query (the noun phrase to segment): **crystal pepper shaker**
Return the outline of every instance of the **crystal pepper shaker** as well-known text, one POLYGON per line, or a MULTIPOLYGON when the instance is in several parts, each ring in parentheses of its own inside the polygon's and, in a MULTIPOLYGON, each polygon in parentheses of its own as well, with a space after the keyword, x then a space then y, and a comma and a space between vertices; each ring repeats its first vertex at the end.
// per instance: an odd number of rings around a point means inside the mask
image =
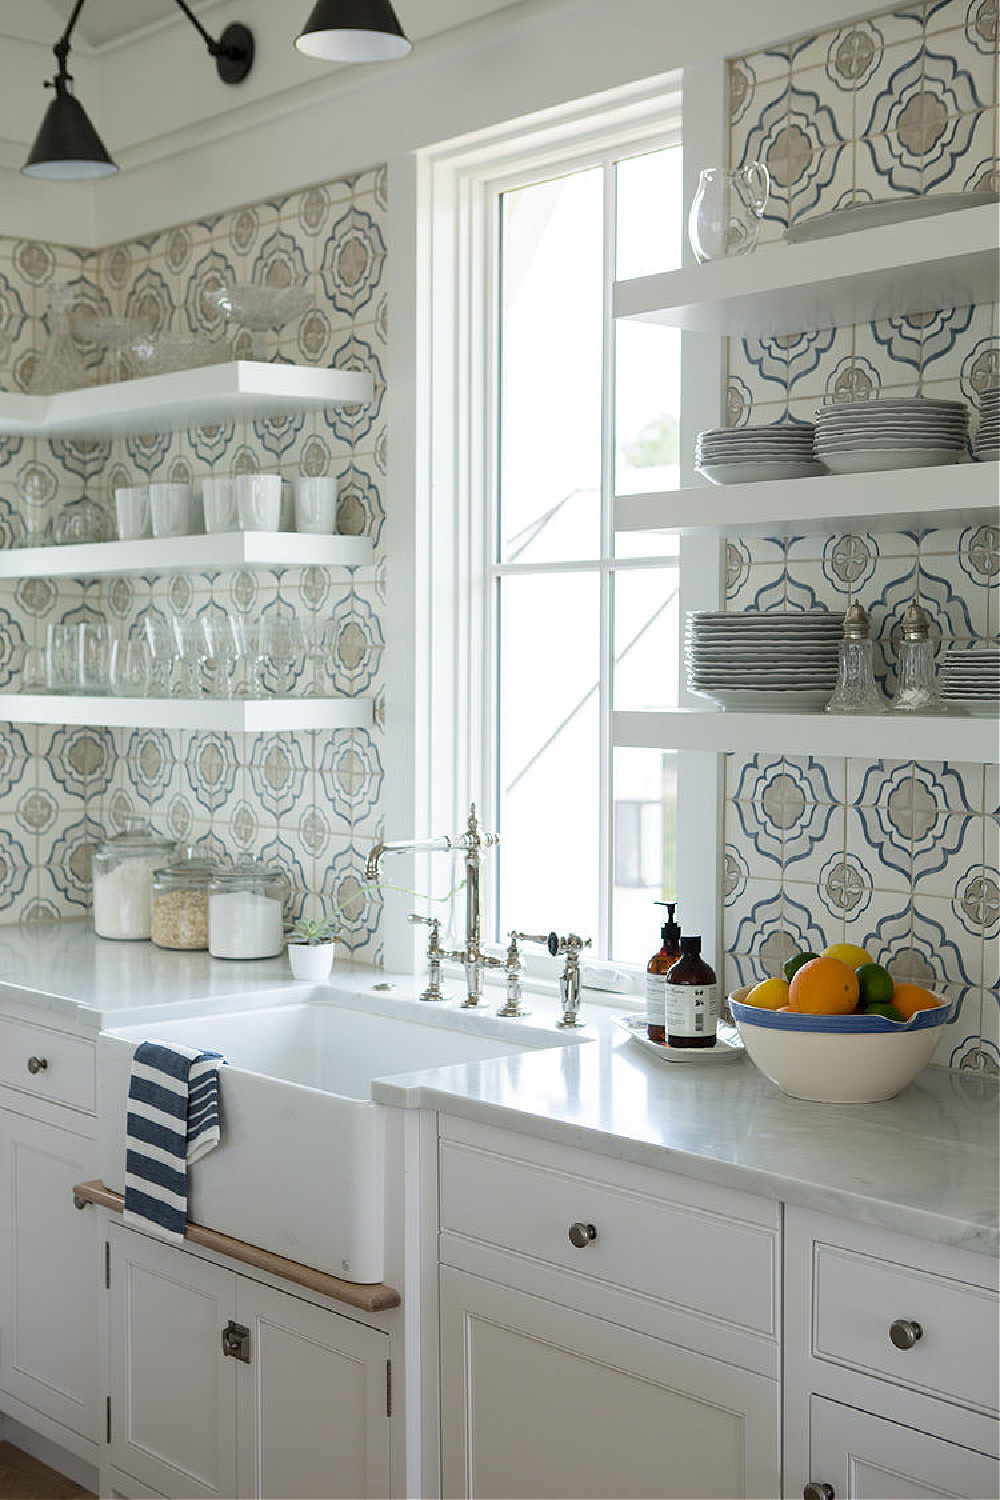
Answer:
POLYGON ((932 648, 929 636, 929 618, 915 597, 906 608, 902 624, 902 638, 897 666, 897 687, 890 706, 892 711, 937 714, 948 712, 939 697, 932 648))
POLYGON ((879 714, 885 712, 887 707, 874 678, 873 647, 868 619, 862 604, 855 602, 849 608, 845 616, 844 637, 839 647, 838 677, 835 689, 825 711, 831 713, 856 714, 879 714))

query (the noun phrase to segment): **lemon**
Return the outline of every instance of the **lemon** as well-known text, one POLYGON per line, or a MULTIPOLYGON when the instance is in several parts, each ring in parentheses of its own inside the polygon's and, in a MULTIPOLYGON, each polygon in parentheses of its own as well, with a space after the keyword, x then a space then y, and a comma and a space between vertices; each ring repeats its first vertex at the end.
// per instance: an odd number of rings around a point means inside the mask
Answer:
POLYGON ((818 956, 814 951, 805 951, 794 955, 783 964, 784 978, 790 982, 794 975, 800 967, 818 956))
POLYGON ((848 943, 831 944, 823 950, 821 957, 837 959, 851 969, 855 970, 864 964, 873 964, 873 956, 860 946, 848 943))
POLYGON ((869 1009, 876 1005, 881 1006, 891 1005, 893 1000, 894 984, 892 977, 882 966, 876 963, 862 963, 855 971, 859 986, 859 1003, 864 1007, 869 1009))
POLYGON ((781 978, 769 978, 755 986, 746 997, 745 1004, 769 1010, 777 1010, 788 1004, 789 990, 789 983, 781 978))

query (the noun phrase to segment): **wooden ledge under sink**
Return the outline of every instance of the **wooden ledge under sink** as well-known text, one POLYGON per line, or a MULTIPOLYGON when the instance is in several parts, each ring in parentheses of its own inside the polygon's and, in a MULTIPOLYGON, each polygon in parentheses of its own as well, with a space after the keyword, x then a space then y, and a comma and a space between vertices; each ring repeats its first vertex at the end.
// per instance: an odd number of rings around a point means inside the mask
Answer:
MULTIPOLYGON (((353 1283, 220 1233, 189 1222, 184 1237, 190 1243, 251 1266, 363 1311, 373 1313, 390 1310, 401 1305, 400 1293, 385 1283, 353 1283)), ((75 1184, 73 1191, 74 1203, 80 1208, 92 1204, 121 1214, 124 1210, 124 1197, 109 1189, 98 1179, 75 1184)))

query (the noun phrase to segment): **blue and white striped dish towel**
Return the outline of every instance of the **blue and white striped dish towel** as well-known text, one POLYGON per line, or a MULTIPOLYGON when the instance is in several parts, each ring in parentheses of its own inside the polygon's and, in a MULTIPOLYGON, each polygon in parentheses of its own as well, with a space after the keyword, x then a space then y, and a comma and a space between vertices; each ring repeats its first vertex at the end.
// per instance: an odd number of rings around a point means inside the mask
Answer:
POLYGON ((188 1200, 188 1167, 220 1143, 219 1068, 226 1060, 218 1053, 144 1040, 133 1056, 128 1099, 124 1220, 137 1227, 155 1230, 173 1242, 183 1242, 188 1200))

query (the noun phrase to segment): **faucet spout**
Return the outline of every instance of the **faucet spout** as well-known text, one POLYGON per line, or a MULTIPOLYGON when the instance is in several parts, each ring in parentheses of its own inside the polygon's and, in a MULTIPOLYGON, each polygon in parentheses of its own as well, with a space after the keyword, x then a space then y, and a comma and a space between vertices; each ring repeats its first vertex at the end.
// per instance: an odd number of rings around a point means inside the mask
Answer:
POLYGON ((379 879, 381 862, 384 855, 393 853, 414 852, 444 852, 453 848, 453 841, 447 836, 438 839, 428 840, 396 840, 389 842, 377 842, 369 853, 366 864, 366 880, 371 883, 377 883, 379 879))

